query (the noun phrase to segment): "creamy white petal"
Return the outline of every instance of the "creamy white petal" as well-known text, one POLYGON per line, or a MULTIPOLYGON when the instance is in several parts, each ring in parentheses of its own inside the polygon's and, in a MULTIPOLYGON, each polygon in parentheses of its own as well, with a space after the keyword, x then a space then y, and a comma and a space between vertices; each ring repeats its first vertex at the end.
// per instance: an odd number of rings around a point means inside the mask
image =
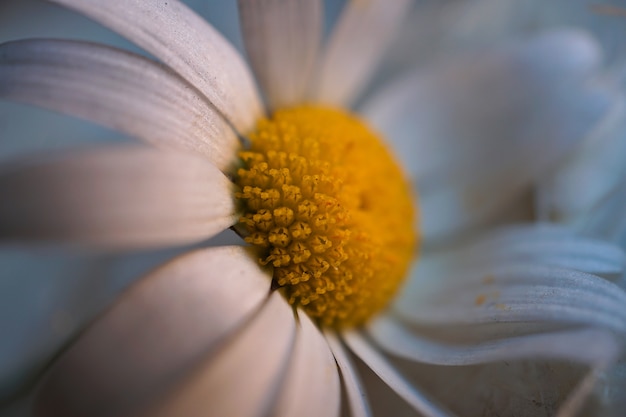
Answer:
POLYGON ((49 0, 79 12, 124 36, 155 56, 173 69, 205 95, 208 99, 240 132, 245 134, 253 128, 256 121, 262 114, 262 106, 252 76, 243 59, 230 43, 209 24, 178 0, 159 1, 155 0, 49 0))
POLYGON ((503 338, 495 340, 487 340, 473 344, 454 345, 431 340, 411 331, 393 319, 384 317, 376 320, 368 326, 368 333, 385 351, 404 358, 425 363, 444 365, 467 365, 526 358, 559 359, 571 360, 592 365, 600 362, 607 363, 616 359, 622 347, 615 335, 603 329, 589 328, 503 338))
POLYGON ((291 309, 279 293, 275 292, 264 307, 242 332, 196 368, 192 375, 182 380, 171 392, 160 399, 144 413, 138 415, 149 417, 184 417, 229 416, 246 417, 271 415, 269 412, 283 381, 293 350, 296 330, 294 317, 291 309))
POLYGON ((454 416, 436 404, 419 391, 416 387, 411 385, 369 342, 356 332, 355 331, 345 332, 342 336, 346 343, 352 351, 357 356, 382 380, 397 394, 407 402, 412 407, 426 417, 450 417, 454 416))
POLYGON ((235 223, 237 218, 233 196, 233 185, 212 163, 194 156, 144 147, 118 146, 77 151, 51 156, 43 156, 4 167, 0 174, 0 236, 2 240, 57 241, 115 248, 136 248, 188 243, 209 238, 235 223))
POLYGON ((304 312, 298 311, 299 323, 297 329, 295 347, 283 385, 280 390, 276 405, 270 415, 278 417, 289 417, 293 416, 312 417, 326 416, 331 417, 339 415, 341 390, 337 365, 326 341, 316 326, 304 312))
POLYGON ((346 391, 349 403, 350 412, 352 417, 371 417, 372 413, 368 402, 367 395, 355 368, 349 356, 345 350, 341 342, 335 334, 327 331, 325 337, 334 356, 342 375, 343 386, 346 391))
POLYGON ((258 266, 255 260, 242 247, 222 247, 201 250, 179 257, 150 274, 133 286, 61 356, 44 381, 38 393, 37 408, 39 415, 68 417, 92 415, 97 411, 103 415, 118 415, 163 388, 175 378, 193 368, 228 338, 251 317, 256 316, 258 310, 269 294, 270 279, 258 266))
POLYGON ((402 21, 412 4, 411 0, 367 0, 365 1, 348 1, 324 51, 311 94, 313 100, 337 106, 349 106, 356 99, 372 76, 377 67, 386 47, 390 44, 402 21))
POLYGON ((323 4, 321 0, 291 0, 287 1, 265 0, 238 0, 242 32, 246 49, 256 76, 265 94, 270 107, 274 109, 300 104, 304 101, 313 67, 315 63, 321 38, 323 23, 323 4))
POLYGON ((608 113, 617 93, 609 86, 588 81, 601 60, 599 48, 587 34, 574 31, 561 31, 495 49, 456 58, 409 76, 394 83, 365 105, 363 113, 378 129, 387 135, 404 165, 417 180, 423 228, 424 239, 442 239, 485 222, 512 203, 557 161, 565 155, 608 113))
POLYGON ((138 55, 100 45, 84 42, 52 40, 28 40, 7 43, 0 46, 0 97, 35 105, 92 121, 125 133, 161 147, 190 150, 205 157, 222 169, 227 168, 235 160, 238 143, 236 136, 231 128, 198 91, 166 67, 138 55))

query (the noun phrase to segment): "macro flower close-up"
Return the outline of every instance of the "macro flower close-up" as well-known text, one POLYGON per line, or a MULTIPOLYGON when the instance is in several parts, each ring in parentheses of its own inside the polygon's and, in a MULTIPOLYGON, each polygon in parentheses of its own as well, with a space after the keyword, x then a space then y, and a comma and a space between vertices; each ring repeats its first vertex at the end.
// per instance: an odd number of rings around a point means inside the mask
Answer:
MULTIPOLYGON (((131 50, 91 40, 20 36, 0 44, 0 100, 0 123, 4 143, 23 140, 6 134, 17 125, 38 124, 33 131, 63 141, 64 129, 35 122, 30 106, 61 114, 102 126, 113 139, 51 147, 0 148, 0 267, 6 295, 26 280, 51 290, 42 297, 62 312, 36 327, 11 319, 14 336, 0 347, 0 414, 10 416, 74 417, 85 416, 428 416, 618 416, 625 406, 626 266, 626 156, 623 88, 626 56, 616 40, 626 22, 626 9, 578 0, 565 12, 568 2, 474 0, 422 1, 400 0, 235 0, 219 5, 236 9, 242 45, 224 35, 182 0, 50 0, 55 6, 86 17, 132 42, 131 50), (65 267, 86 312, 77 318, 62 308, 63 281, 42 265, 70 254, 84 260, 65 267), (158 260, 112 291, 105 288, 134 256, 158 260), (55 330, 54 340, 41 336, 55 330)), ((38 311, 36 294, 22 294, 15 317, 38 311)))

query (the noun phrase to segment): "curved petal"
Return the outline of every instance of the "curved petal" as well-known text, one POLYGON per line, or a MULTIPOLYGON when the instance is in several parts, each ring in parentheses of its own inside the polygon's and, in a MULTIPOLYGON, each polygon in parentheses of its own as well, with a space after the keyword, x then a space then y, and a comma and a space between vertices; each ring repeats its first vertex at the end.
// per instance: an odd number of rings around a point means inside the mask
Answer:
POLYGON ((547 34, 528 41, 457 58, 397 81, 365 105, 364 115, 389 138, 408 170, 415 176, 420 197, 424 239, 441 240, 484 223, 511 204, 543 174, 565 155, 608 114, 617 94, 612 87, 589 81, 601 60, 599 48, 587 34, 575 31, 561 31, 547 34))
POLYGON ((293 352, 296 329, 293 313, 281 294, 275 292, 261 311, 239 335, 195 369, 192 375, 184 379, 175 386, 172 392, 158 401, 144 413, 138 415, 147 417, 185 417, 223 416, 249 417, 270 415, 269 411, 285 376, 287 367, 293 352))
POLYGON ((419 362, 442 365, 469 365, 528 358, 537 359, 546 359, 571 360, 589 365, 592 369, 563 403, 558 412, 558 417, 574 416, 591 392, 600 371, 614 363, 622 352, 623 345, 615 334, 600 328, 587 328, 531 334, 515 337, 504 336, 496 340, 483 340, 476 343, 456 345, 434 341, 409 330, 393 319, 383 317, 373 322, 368 328, 368 333, 385 351, 403 358, 419 362))
POLYGON ((482 323, 552 323, 562 325, 593 325, 608 328, 618 332, 626 331, 626 312, 623 307, 626 303, 626 294, 614 284, 599 277, 575 271, 539 266, 513 264, 504 266, 495 266, 466 271, 462 273, 436 277, 429 277, 409 288, 394 305, 394 310, 402 317, 416 324, 463 324, 470 325, 482 323))
POLYGON ((426 417, 453 417, 453 415, 434 403, 422 393, 413 386, 379 353, 375 349, 371 344, 356 332, 347 332, 342 335, 346 343, 353 352, 397 394, 402 398, 412 407, 426 417))
POLYGON ((325 336, 332 351, 338 366, 341 370, 343 385, 346 391, 349 403, 350 412, 352 417, 371 417, 372 413, 368 402, 367 395, 353 364, 337 336, 329 332, 325 332, 325 336))
POLYGON ((153 272, 131 287, 108 312, 83 334, 71 348, 62 355, 45 379, 37 395, 36 408, 38 415, 70 417, 92 415, 97 412, 102 416, 118 415, 169 383, 175 377, 191 369, 255 314, 269 294, 270 280, 250 255, 241 247, 222 247, 196 251, 180 257, 153 272))
POLYGON ((256 76, 265 94, 271 108, 275 109, 303 103, 321 39, 323 19, 323 3, 319 0, 294 0, 278 2, 274 0, 238 0, 242 31, 247 52, 256 76))
POLYGON ((622 347, 615 336, 610 332, 602 329, 590 328, 511 337, 477 343, 473 345, 452 345, 431 340, 409 330, 392 319, 380 318, 368 326, 368 333, 385 351, 410 360, 439 365, 466 365, 526 358, 557 359, 571 360, 591 365, 599 363, 608 363, 616 359, 622 347), (587 342, 593 340, 592 344, 587 342))
POLYGON ((458 250, 445 251, 435 262, 448 269, 449 273, 480 266, 510 263, 530 262, 537 264, 554 266, 596 274, 607 274, 618 276, 622 274, 626 268, 626 256, 623 250, 614 244, 605 241, 580 237, 562 227, 540 224, 500 228, 480 238, 473 239, 471 244, 461 246, 458 250))
POLYGON ((295 347, 283 385, 271 416, 282 417, 300 416, 305 417, 314 417, 323 416, 334 417, 339 416, 341 387, 336 363, 325 339, 310 318, 300 310, 298 315, 299 323, 295 347))
POLYGON ((324 52, 311 95, 314 100, 338 106, 348 106, 356 99, 372 76, 386 48, 390 43, 412 3, 410 0, 370 0, 366 1, 348 1, 345 8, 324 52))
POLYGON ((245 134, 252 129, 262 113, 262 107, 251 74, 243 59, 230 43, 225 39, 209 24, 178 0, 159 1, 131 0, 49 0, 80 12, 124 36, 164 62, 205 95, 218 111, 224 115, 240 132, 245 134))
POLYGON ((84 42, 52 40, 29 40, 6 43, 0 46, 0 97, 35 105, 92 121, 117 130, 159 146, 194 151, 207 158, 221 169, 225 169, 234 162, 238 142, 234 132, 203 96, 169 69, 143 57, 104 46, 84 42))
POLYGON ((116 147, 77 151, 51 157, 47 156, 6 167, 0 172, 0 232, 1 240, 21 240, 60 241, 118 248, 146 247, 186 243, 202 240, 218 233, 236 222, 232 183, 212 164, 196 157, 148 148, 120 146, 116 147))
MULTIPOLYGON (((587 229, 585 222, 587 217, 599 206, 609 200, 626 179, 626 138, 624 134, 626 126, 624 118, 626 107, 623 99, 613 113, 613 117, 604 124, 598 134, 588 138, 564 164, 560 165, 554 174, 539 182, 537 188, 537 214, 539 218, 560 222, 573 225, 595 235, 604 234, 602 229, 596 230, 592 227, 587 229)), ((614 237, 609 232, 607 237, 614 237)))

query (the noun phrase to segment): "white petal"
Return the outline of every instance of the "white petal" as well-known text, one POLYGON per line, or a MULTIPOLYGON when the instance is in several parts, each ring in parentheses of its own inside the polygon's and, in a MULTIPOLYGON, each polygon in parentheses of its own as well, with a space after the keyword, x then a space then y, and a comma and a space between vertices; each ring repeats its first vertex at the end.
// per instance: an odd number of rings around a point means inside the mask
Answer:
POLYGON ((452 417, 450 413, 445 411, 421 393, 414 387, 393 368, 386 359, 371 346, 370 343, 357 333, 353 332, 346 332, 343 336, 343 338, 352 351, 397 394, 402 398, 417 411, 421 413, 426 417, 452 417))
POLYGON ((412 332, 392 319, 380 318, 368 326, 368 332, 384 350, 400 357, 420 362, 443 365, 467 365, 526 358, 559 359, 571 360, 587 364, 607 363, 617 359, 622 347, 615 336, 610 332, 602 329, 590 328, 504 338, 495 340, 484 341, 470 345, 455 345, 438 342, 421 336, 416 332, 412 332))
POLYGON ((177 0, 160 1, 130 0, 50 0, 75 10, 93 19, 127 38, 155 56, 173 69, 204 94, 215 107, 220 112, 242 133, 250 131, 262 113, 262 107, 251 75, 243 59, 230 43, 225 39, 210 25, 186 6, 177 0))
POLYGON ((470 268, 474 266, 524 262, 561 267, 596 274, 606 274, 621 275, 626 267, 626 256, 623 250, 617 246, 606 241, 582 238, 575 235, 564 228, 539 224, 501 228, 481 238, 474 239, 471 243, 453 251, 447 252, 441 262, 446 264, 448 268, 453 267, 458 270, 470 268))
POLYGON ((616 94, 609 86, 590 84, 587 79, 600 61, 598 46, 583 32, 567 31, 545 35, 532 40, 458 58, 398 81, 369 102, 364 109, 365 116, 391 140, 406 168, 417 178, 424 239, 442 239, 485 222, 512 203, 541 175, 545 173, 597 124, 608 112, 616 94))
POLYGON ((0 44, 0 97, 35 105, 86 119, 123 132, 162 147, 189 150, 199 153, 224 170, 236 160, 237 139, 233 131, 200 93, 170 70, 143 57, 104 46, 84 42, 49 40, 30 40, 0 44))
POLYGON ((325 336, 332 351, 336 361, 341 371, 343 384, 346 391, 349 403, 350 412, 352 417, 371 417, 372 413, 368 402, 367 395, 361 383, 360 379, 350 358, 346 352, 341 342, 334 333, 325 332, 325 336))
POLYGON ((326 341, 315 325, 305 313, 299 311, 299 325, 297 330, 295 347, 287 373, 272 415, 278 417, 303 416, 301 417, 338 416, 340 409, 340 398, 341 390, 337 366, 326 341))
POLYGON ((368 0, 364 1, 350 1, 346 3, 345 8, 336 27, 333 32, 322 58, 316 81, 313 86, 312 98, 317 101, 338 106, 349 106, 358 96, 372 76, 386 48, 392 40, 408 10, 412 3, 410 0, 368 0))
POLYGON ((614 284, 599 277, 579 272, 555 268, 514 264, 466 271, 460 274, 435 277, 423 277, 423 281, 408 288, 394 306, 394 311, 413 323, 434 324, 523 323, 541 323, 594 325, 608 328, 620 332, 626 331, 626 294, 614 284))
POLYGON ((103 415, 116 415, 170 382, 174 378, 196 366, 198 361, 222 343, 250 318, 255 315, 269 293, 270 280, 252 257, 241 247, 223 247, 197 251, 178 258, 153 272, 130 288, 108 312, 81 336, 75 344, 62 355, 45 380, 38 395, 37 410, 48 416, 80 416, 93 415, 97 411, 103 415))
POLYGON ((218 233, 236 222, 232 185, 222 173, 209 162, 193 156, 140 147, 120 146, 116 147, 77 151, 54 156, 47 156, 6 167, 0 173, 0 234, 3 240, 24 239, 46 241, 60 241, 118 248, 146 247, 186 243, 202 240, 218 233))
POLYGON ((272 109, 301 104, 304 100, 310 76, 316 59, 321 37, 323 18, 323 5, 321 0, 294 0, 278 2, 274 0, 238 0, 242 31, 247 52, 258 80, 272 109))
POLYGON ((296 329, 292 311, 280 294, 275 292, 266 305, 243 331, 213 355, 197 367, 191 376, 181 381, 172 392, 154 404, 147 412, 139 415, 149 417, 184 417, 228 416, 247 417, 267 415, 281 385, 293 350, 296 329))
POLYGON ((624 137, 626 107, 622 100, 619 106, 615 109, 610 119, 600 127, 595 135, 589 137, 563 165, 559 167, 551 177, 538 183, 537 198, 538 203, 537 212, 540 218, 554 220, 567 223, 580 223, 582 219, 599 204, 610 196, 626 176, 626 141, 624 137))

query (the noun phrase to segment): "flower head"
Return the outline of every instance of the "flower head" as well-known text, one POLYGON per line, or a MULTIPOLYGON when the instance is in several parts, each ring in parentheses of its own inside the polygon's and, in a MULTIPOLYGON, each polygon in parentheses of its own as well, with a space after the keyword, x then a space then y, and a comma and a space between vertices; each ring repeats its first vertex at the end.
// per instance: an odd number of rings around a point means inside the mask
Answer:
POLYGON ((414 410, 428 416, 449 415, 448 408, 460 414, 464 404, 443 404, 411 381, 385 355, 431 364, 463 367, 524 359, 565 361, 589 366, 591 370, 569 395, 553 399, 545 408, 569 417, 579 409, 601 371, 618 359, 626 323, 626 293, 609 280, 624 273, 624 251, 609 242, 580 236, 562 226, 541 224, 499 228, 507 215, 526 220, 524 193, 614 114, 621 98, 613 82, 602 77, 601 48, 588 34, 577 30, 559 30, 454 56, 396 78, 352 113, 350 109, 365 87, 411 2, 374 0, 349 2, 325 48, 321 49, 323 2, 310 0, 239 0, 241 25, 252 72, 237 51, 217 31, 179 1, 57 0, 126 36, 161 62, 102 45, 76 41, 26 40, 0 45, 0 96, 88 119, 142 140, 155 147, 119 145, 41 157, 6 167, 0 176, 0 230, 3 240, 53 241, 120 250, 195 243, 230 228, 242 237, 239 246, 196 248, 162 266, 135 284, 58 358, 35 391, 34 414, 51 416, 118 415, 339 415, 342 395, 352 416, 370 415, 368 402, 346 346, 414 410), (426 249, 420 260, 411 266, 423 234, 426 249), (263 101, 255 86, 252 71, 265 94, 263 101), (417 226, 417 205, 424 216, 417 226))

